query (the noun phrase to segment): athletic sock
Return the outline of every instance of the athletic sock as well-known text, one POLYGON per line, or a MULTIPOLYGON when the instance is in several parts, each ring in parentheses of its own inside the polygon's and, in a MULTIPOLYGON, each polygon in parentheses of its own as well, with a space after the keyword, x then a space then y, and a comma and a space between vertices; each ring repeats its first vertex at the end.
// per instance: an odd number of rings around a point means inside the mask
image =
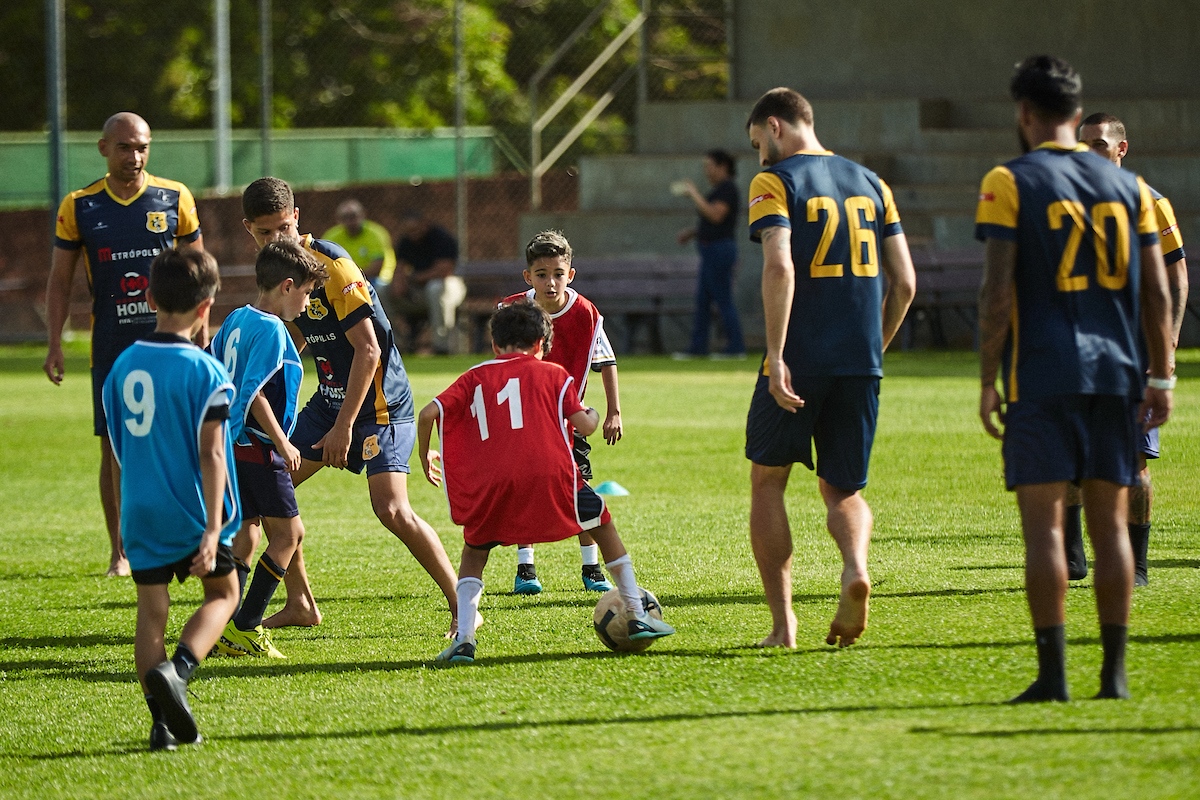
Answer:
POLYGON ((1126 699, 1130 697, 1127 687, 1125 668, 1125 655, 1128 629, 1127 625, 1111 624, 1101 624, 1100 629, 1103 652, 1103 662, 1100 678, 1100 690, 1096 697, 1111 699, 1126 699))
MULTIPOLYGON (((239 586, 238 599, 239 603, 239 607, 245 594, 246 586, 251 570, 249 566, 241 559, 234 557, 234 564, 239 586)), ((236 617, 238 609, 235 609, 233 617, 236 617)))
POLYGON ((165 722, 161 708, 155 698, 149 694, 144 695, 153 723, 165 722))
POLYGON ((518 559, 518 564, 534 564, 534 549, 530 546, 525 547, 519 546, 517 551, 518 559))
POLYGON ((194 672, 199 665, 200 661, 187 645, 181 642, 177 646, 174 656, 171 660, 179 677, 189 683, 194 672))
POLYGON ((625 605, 627 612, 635 618, 643 618, 646 613, 643 607, 640 589, 637 584, 631 557, 627 553, 621 557, 606 563, 605 566, 612 578, 625 605))
POLYGON ((1148 543, 1151 526, 1151 522, 1140 524, 1128 524, 1128 533, 1134 557, 1134 570, 1135 586, 1143 586, 1148 585, 1148 543))
POLYGON ((590 545, 580 545, 581 559, 583 566, 598 566, 599 562, 599 549, 597 544, 594 543, 590 545))
POLYGON ((261 624, 264 613, 273 595, 286 573, 286 569, 279 566, 265 551, 260 558, 248 591, 240 608, 233 618, 234 625, 242 631, 249 631, 261 624))
POLYGON ((1064 531, 1064 539, 1069 580, 1080 580, 1088 576, 1088 566, 1086 554, 1084 547, 1081 520, 1082 505, 1071 505, 1066 508, 1064 531))
POLYGON ((455 641, 460 642, 475 642, 475 622, 484 586, 482 580, 472 577, 465 577, 458 580, 456 586, 458 602, 458 632, 455 641))
POLYGON ((1065 625, 1058 625, 1035 629, 1035 636, 1038 658, 1038 678, 1021 694, 1008 702, 1015 704, 1020 703, 1069 700, 1065 671, 1065 625))

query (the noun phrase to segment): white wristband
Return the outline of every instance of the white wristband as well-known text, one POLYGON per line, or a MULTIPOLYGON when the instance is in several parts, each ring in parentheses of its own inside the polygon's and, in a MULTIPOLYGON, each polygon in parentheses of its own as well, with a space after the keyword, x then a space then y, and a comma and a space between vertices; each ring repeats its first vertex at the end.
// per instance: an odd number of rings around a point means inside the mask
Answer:
POLYGON ((1148 378, 1147 383, 1147 387, 1159 390, 1173 390, 1176 385, 1177 377, 1173 375, 1167 378, 1148 378))

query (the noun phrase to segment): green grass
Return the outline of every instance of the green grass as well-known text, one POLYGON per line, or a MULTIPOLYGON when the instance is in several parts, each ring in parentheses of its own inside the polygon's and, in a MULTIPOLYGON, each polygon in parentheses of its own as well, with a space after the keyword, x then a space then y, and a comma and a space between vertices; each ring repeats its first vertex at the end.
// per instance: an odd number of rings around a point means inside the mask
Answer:
MULTIPOLYGON (((207 742, 169 755, 145 752, 148 717, 133 674, 134 589, 130 582, 99 577, 108 556, 95 485, 98 447, 91 431, 87 362, 74 350, 61 388, 44 380, 41 348, 0 349, 0 504, 6 510, 0 544, 0 796, 537 797, 1195 797, 1200 760, 1200 618, 1194 613, 1200 589, 1200 504, 1194 486, 1200 446, 1200 353, 1183 353, 1175 416, 1164 432, 1164 459, 1154 465, 1156 504, 1149 587, 1135 593, 1129 664, 1132 702, 1092 702, 1101 657, 1091 588, 1073 588, 1068 595, 1068 670, 1075 703, 1013 708, 1001 704, 1033 678, 1035 661, 1022 586, 1022 552, 1014 499, 1003 490, 999 452, 978 424, 975 361, 970 354, 890 355, 868 497, 877 518, 871 565, 875 588, 870 629, 861 643, 840 652, 821 643, 835 604, 838 565, 811 474, 799 468, 788 492, 796 546, 795 589, 801 643, 795 652, 759 651, 752 646, 770 626, 748 540, 748 466, 740 450, 755 364, 677 363, 634 357, 620 362, 626 439, 594 450, 597 477, 621 482, 632 494, 610 503, 643 583, 657 593, 679 633, 635 657, 609 655, 589 628, 594 597, 579 587, 577 548, 567 544, 539 548, 539 570, 547 590, 537 598, 510 597, 514 554, 499 550, 488 567, 479 663, 470 668, 433 669, 447 619, 440 592, 371 514, 363 478, 330 471, 299 489, 309 567, 326 621, 319 628, 278 633, 284 663, 208 660, 197 673, 192 704, 207 742)), ((462 542, 439 491, 416 479, 409 483, 413 505, 435 526, 456 563, 462 542)), ((419 405, 445 387, 471 360, 413 359, 408 363, 419 405)), ((175 586, 170 638, 198 603, 198 585, 175 586)))

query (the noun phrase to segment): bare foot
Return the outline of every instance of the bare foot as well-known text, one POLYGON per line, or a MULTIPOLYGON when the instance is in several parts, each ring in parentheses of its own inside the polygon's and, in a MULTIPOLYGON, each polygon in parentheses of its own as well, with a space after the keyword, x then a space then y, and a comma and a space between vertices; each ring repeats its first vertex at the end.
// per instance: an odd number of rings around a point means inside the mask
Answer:
POLYGON ((842 587, 838 608, 826 639, 826 644, 846 647, 853 644, 863 633, 867 626, 870 584, 866 577, 852 579, 842 587))
POLYGON ((263 628, 302 627, 311 627, 319 625, 322 620, 322 614, 314 607, 309 608, 285 602, 284 608, 262 621, 263 628))
POLYGON ((795 639, 797 623, 794 614, 789 607, 786 619, 783 625, 776 624, 772 629, 771 633, 757 644, 757 647, 762 648, 780 647, 794 649, 796 645, 795 639))
POLYGON ((131 569, 128 561, 124 556, 110 562, 110 565, 106 573, 106 577, 125 577, 131 575, 131 569))
MULTIPOLYGON (((457 617, 452 618, 450 630, 445 634, 444 638, 448 640, 452 640, 456 638, 458 631, 458 624, 457 617)), ((484 619, 482 614, 477 612, 476 617, 475 628, 476 632, 484 623, 484 619)))

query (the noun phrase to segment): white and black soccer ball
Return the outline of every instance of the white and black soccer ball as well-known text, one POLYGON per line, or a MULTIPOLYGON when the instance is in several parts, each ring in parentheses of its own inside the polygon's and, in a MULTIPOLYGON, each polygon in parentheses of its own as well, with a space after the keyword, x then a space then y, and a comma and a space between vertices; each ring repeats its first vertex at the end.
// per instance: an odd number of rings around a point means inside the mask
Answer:
MULTIPOLYGON (((655 639, 630 640, 628 636, 628 617, 624 602, 616 588, 605 593, 597 603, 594 613, 594 629, 601 642, 611 650, 619 652, 639 652, 648 648, 655 639)), ((659 620, 663 617, 661 604, 649 590, 639 587, 642 597, 643 607, 649 615, 659 620)))

